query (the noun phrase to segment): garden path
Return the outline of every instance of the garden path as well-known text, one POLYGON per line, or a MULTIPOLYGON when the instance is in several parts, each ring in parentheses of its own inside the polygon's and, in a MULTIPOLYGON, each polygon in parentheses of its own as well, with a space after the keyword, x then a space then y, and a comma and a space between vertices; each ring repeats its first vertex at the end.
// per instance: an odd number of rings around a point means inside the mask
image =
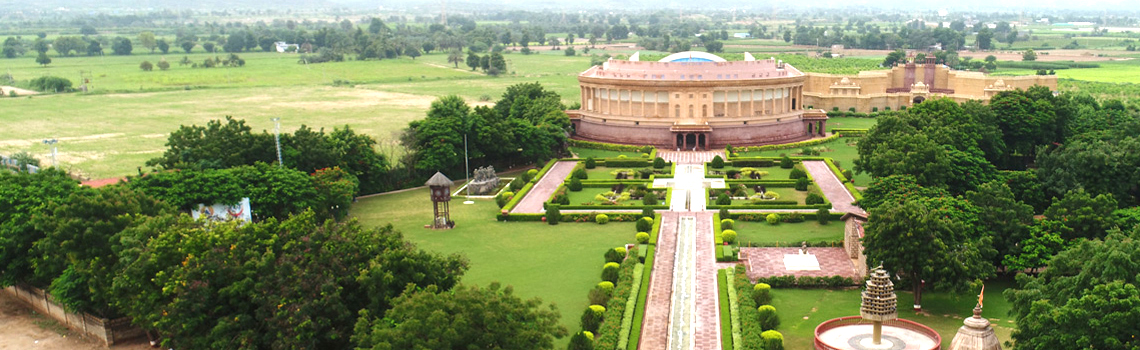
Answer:
POLYGON ((839 180, 824 161, 802 161, 804 167, 811 175, 817 185, 831 203, 833 212, 854 213, 866 215, 866 212, 858 206, 851 204, 855 199, 843 184, 839 180))
POLYGON ((510 213, 544 213, 543 204, 562 183, 571 172, 576 165, 578 161, 559 161, 543 176, 514 208, 510 213))
POLYGON ((659 149, 657 155, 665 160, 665 161, 680 164, 703 164, 708 162, 718 155, 725 159, 724 150, 712 151, 675 151, 659 149))

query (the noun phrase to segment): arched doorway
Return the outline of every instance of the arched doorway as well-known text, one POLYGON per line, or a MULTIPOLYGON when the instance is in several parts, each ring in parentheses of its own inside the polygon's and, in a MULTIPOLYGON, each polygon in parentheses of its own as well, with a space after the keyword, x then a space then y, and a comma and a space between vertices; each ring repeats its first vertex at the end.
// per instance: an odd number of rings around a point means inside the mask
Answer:
POLYGON ((679 149, 684 147, 684 135, 682 134, 678 134, 677 133, 676 138, 675 146, 679 149))
POLYGON ((696 134, 686 134, 685 139, 685 149, 691 149, 695 147, 697 143, 698 139, 696 134))
POLYGON ((923 102, 924 102, 925 98, 926 97, 920 96, 916 96, 913 100, 913 104, 919 104, 923 102))
POLYGON ((814 134, 814 123, 810 123, 809 121, 808 126, 808 134, 810 135, 814 134))

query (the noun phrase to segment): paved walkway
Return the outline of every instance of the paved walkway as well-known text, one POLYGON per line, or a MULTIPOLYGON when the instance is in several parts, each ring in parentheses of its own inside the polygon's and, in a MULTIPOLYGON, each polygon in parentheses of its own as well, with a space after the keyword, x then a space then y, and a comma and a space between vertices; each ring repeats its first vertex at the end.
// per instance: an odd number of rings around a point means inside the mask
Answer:
POLYGON ((553 193, 571 172, 577 163, 577 161, 560 161, 555 164, 536 184, 516 206, 512 209, 511 213, 544 213, 543 203, 548 200, 553 193))
POLYGON ((695 237, 696 247, 696 302, 695 345, 694 349, 706 349, 715 350, 720 349, 721 342, 719 310, 718 302, 719 298, 717 281, 714 238, 712 218, 714 213, 709 211, 696 213, 697 221, 697 228, 695 237))
POLYGON ((855 199, 846 188, 832 172, 824 161, 803 161, 802 163, 807 171, 811 174, 816 183, 827 198, 832 204, 832 211, 847 213, 857 213, 865 215, 865 211, 859 207, 851 204, 855 199))
POLYGON ((666 349, 668 344, 670 307, 672 298, 676 245, 676 241, 679 212, 666 212, 662 215, 659 235, 655 251, 653 268, 651 274, 639 349, 646 350, 659 350, 666 349))
POLYGON ((799 254, 800 248, 746 248, 740 248, 740 259, 746 265, 748 278, 754 281, 760 277, 786 276, 785 275, 822 277, 840 275, 858 280, 862 275, 857 273, 855 265, 848 255, 844 248, 820 248, 814 247, 808 248, 808 253, 816 257, 820 270, 788 270, 784 260, 786 254, 799 254))
POLYGON ((720 155, 724 160, 725 156, 723 150, 713 151, 672 151, 659 149, 657 155, 659 157, 663 158, 665 161, 680 164, 703 164, 712 160, 715 156, 720 155))

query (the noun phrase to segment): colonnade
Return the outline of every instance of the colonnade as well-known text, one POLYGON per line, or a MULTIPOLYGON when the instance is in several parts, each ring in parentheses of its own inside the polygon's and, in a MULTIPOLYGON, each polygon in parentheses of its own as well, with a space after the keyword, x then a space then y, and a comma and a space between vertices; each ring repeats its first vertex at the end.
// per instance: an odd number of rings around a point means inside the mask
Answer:
POLYGON ((605 115, 651 117, 691 118, 734 117, 776 115, 798 110, 803 101, 803 85, 770 88, 697 91, 684 91, 617 89, 581 86, 582 110, 605 115))

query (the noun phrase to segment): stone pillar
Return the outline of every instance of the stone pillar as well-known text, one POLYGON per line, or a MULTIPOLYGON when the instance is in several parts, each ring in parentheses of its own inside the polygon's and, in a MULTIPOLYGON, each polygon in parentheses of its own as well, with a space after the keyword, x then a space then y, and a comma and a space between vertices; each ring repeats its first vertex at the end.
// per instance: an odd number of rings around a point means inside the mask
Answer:
POLYGON ((749 116, 754 116, 756 115, 755 102, 755 90, 750 88, 749 93, 750 101, 749 116))
POLYGON ((741 90, 736 90, 735 92, 737 95, 737 115, 738 117, 743 116, 742 111, 742 106, 743 104, 741 100, 741 90))

